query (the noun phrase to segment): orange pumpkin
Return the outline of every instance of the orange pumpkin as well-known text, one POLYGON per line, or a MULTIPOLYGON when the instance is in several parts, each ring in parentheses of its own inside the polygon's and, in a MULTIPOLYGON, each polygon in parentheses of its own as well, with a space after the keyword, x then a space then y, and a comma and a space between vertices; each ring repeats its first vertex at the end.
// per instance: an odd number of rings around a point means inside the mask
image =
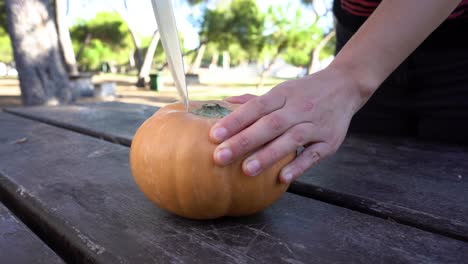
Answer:
POLYGON ((293 159, 293 153, 259 175, 254 177, 246 176, 243 172, 241 166, 243 158, 225 167, 215 165, 212 157, 216 144, 209 140, 209 131, 218 119, 226 115, 238 106, 224 101, 191 101, 188 112, 182 103, 174 103, 160 109, 151 117, 143 123, 136 133, 132 142, 130 154, 130 164, 134 179, 141 190, 150 200, 160 207, 180 216, 195 219, 210 219, 225 216, 237 216, 253 214, 262 210, 274 203, 284 193, 288 186, 277 179, 280 169, 293 159))

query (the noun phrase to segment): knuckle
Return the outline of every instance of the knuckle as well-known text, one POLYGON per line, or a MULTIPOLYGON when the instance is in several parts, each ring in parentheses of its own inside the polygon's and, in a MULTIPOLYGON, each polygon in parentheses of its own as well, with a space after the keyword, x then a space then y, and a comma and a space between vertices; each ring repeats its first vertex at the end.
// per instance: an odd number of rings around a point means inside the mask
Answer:
POLYGON ((256 97, 257 96, 255 96, 251 94, 243 94, 245 95, 241 95, 239 98, 241 101, 246 102, 256 97))
POLYGON ((304 161, 310 164, 310 166, 311 166, 321 160, 323 154, 318 152, 319 151, 311 150, 306 149, 303 153, 304 157, 304 161))
POLYGON ((302 103, 301 106, 301 110, 304 112, 308 112, 312 111, 315 107, 315 100, 314 100, 310 98, 306 98, 302 103))
POLYGON ((298 165, 294 164, 293 165, 289 165, 288 168, 288 170, 287 171, 296 177, 299 175, 300 175, 300 171, 299 170, 298 165))
POLYGON ((283 127, 283 122, 282 118, 278 115, 270 114, 272 115, 267 116, 264 121, 265 121, 267 128, 274 131, 281 131, 283 127))
POLYGON ((255 101, 255 105, 258 114, 263 115, 265 112, 266 114, 268 104, 267 99, 264 99, 266 98, 260 96, 260 97, 255 98, 254 103, 255 101))
POLYGON ((250 141, 246 136, 240 135, 237 140, 238 142, 237 146, 239 147, 242 152, 244 152, 248 150, 250 145, 250 141))
POLYGON ((231 118, 230 122, 231 126, 233 129, 233 130, 237 131, 241 129, 242 129, 243 122, 242 121, 240 118, 240 117, 233 115, 231 118))
POLYGON ((280 154, 278 150, 274 148, 269 148, 267 151, 267 155, 268 163, 272 163, 280 159, 280 154))
POLYGON ((295 146, 297 147, 301 146, 306 143, 306 135, 304 130, 299 128, 295 129, 290 132, 290 137, 292 140, 295 146))
POLYGON ((305 160, 304 160, 300 162, 295 165, 294 164, 294 169, 295 175, 300 175, 302 174, 310 167, 305 160))

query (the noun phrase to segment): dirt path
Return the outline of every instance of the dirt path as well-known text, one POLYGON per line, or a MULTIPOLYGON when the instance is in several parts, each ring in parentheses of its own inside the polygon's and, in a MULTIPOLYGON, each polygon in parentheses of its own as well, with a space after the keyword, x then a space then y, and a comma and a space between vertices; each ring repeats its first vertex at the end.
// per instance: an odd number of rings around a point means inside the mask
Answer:
MULTIPOLYGON (((170 82, 166 76, 163 80, 163 86, 157 91, 153 91, 148 88, 142 89, 134 86, 135 81, 135 77, 131 76, 121 76, 104 75, 93 77, 93 83, 108 82, 114 82, 116 86, 116 96, 112 98, 104 98, 100 99, 92 98, 83 98, 79 101, 114 101, 144 104, 156 106, 162 106, 179 100, 178 94, 175 88, 170 82)), ((189 96, 191 100, 210 100, 221 99, 228 96, 239 95, 247 93, 256 94, 262 94, 268 91, 273 85, 267 85, 261 89, 257 89, 253 84, 236 84, 228 85, 220 83, 209 83, 211 84, 193 85, 189 85, 189 96)), ((21 106, 21 97, 18 80, 14 79, 0 79, 0 108, 4 107, 21 106)))
POLYGON ((21 106, 21 95, 19 87, 19 83, 18 80, 14 79, 0 79, 0 108, 4 107, 21 106))

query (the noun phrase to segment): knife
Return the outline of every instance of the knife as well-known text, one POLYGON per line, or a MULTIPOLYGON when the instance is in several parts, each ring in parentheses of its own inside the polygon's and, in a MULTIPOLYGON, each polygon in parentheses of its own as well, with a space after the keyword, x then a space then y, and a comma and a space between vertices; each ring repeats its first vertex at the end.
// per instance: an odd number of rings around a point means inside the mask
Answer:
POLYGON ((179 94, 185 106, 186 110, 188 110, 189 101, 185 75, 184 65, 176 23, 172 4, 171 0, 152 0, 152 5, 159 31, 164 52, 165 52, 169 68, 179 94))

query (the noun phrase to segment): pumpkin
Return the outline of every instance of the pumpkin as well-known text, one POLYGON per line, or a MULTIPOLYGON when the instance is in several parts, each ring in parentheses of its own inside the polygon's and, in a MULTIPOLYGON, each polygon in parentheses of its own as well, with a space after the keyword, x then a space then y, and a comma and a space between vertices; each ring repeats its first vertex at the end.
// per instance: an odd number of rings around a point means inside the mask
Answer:
POLYGON ((292 153, 258 176, 251 177, 244 174, 241 166, 243 158, 227 166, 218 166, 214 163, 213 156, 216 144, 209 140, 209 131, 218 119, 225 116, 238 106, 224 101, 190 101, 188 112, 181 102, 168 105, 160 109, 140 126, 135 135, 131 144, 130 159, 132 174, 136 183, 145 196, 161 208, 180 216, 192 219, 211 219, 226 216, 239 216, 253 214, 266 208, 276 201, 286 190, 288 186, 278 180, 279 170, 294 158, 295 153, 292 153))

